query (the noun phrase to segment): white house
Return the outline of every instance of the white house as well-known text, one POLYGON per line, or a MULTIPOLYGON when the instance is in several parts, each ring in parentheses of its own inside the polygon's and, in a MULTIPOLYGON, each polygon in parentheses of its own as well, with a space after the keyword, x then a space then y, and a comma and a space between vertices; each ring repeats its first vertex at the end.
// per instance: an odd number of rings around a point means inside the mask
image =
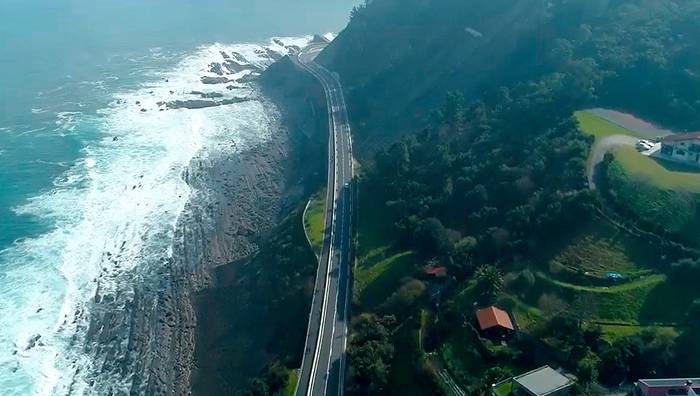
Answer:
POLYGON ((700 132, 692 132, 694 133, 676 134, 668 135, 661 140, 662 145, 661 148, 655 155, 659 158, 664 159, 693 166, 700 167, 700 132))

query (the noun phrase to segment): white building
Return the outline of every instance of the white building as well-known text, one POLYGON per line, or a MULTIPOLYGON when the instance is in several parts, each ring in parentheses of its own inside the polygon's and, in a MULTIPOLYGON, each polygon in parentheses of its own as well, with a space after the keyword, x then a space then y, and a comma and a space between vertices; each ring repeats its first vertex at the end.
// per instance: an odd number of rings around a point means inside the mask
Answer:
POLYGON ((655 154, 658 158, 672 161, 692 166, 700 167, 700 132, 692 132, 694 133, 677 134, 669 135, 663 138, 661 142, 661 149, 655 154))

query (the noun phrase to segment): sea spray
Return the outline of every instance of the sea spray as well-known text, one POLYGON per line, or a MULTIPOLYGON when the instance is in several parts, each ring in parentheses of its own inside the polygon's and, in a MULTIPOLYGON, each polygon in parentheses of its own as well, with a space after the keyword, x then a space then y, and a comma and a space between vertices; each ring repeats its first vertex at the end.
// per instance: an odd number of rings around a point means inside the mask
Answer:
MULTIPOLYGON (((67 134, 87 131, 100 137, 89 141, 81 150, 83 156, 55 181, 54 186, 15 209, 16 214, 34 217, 50 225, 47 232, 36 237, 21 239, 0 253, 0 308, 3 331, 0 335, 0 386, 5 394, 79 394, 99 392, 130 392, 133 374, 115 365, 114 360, 128 363, 129 310, 133 308, 135 286, 150 283, 146 288, 158 291, 158 277, 172 254, 176 224, 188 216, 184 209, 195 199, 206 205, 206 191, 195 191, 187 182, 188 166, 199 158, 235 152, 265 141, 271 132, 269 116, 257 98, 259 94, 246 76, 254 76, 278 57, 307 42, 309 38, 273 40, 269 45, 211 45, 202 47, 182 59, 172 70, 144 72, 146 81, 136 89, 114 94, 112 104, 96 113, 62 112, 56 115, 57 134, 67 134), (245 102, 194 109, 170 109, 167 104, 176 101, 206 100, 248 98, 245 102), (232 58, 236 62, 222 76, 212 64, 223 63, 232 58), (203 77, 225 77, 227 83, 205 84, 203 77)), ((160 50, 152 52, 152 56, 165 56, 160 50)))

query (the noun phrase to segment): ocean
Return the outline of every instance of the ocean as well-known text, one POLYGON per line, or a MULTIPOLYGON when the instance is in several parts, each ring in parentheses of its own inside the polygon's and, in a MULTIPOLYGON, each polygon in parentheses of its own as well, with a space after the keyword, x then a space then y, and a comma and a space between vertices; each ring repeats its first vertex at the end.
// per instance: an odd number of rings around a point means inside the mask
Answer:
POLYGON ((207 199, 185 182, 186 169, 192 159, 234 153, 263 141, 275 131, 266 107, 254 98, 259 94, 243 77, 263 70, 274 58, 308 41, 313 33, 335 32, 342 28, 355 1, 345 0, 166 1, 4 0, 0 4, 0 246, 0 394, 11 395, 90 393, 87 374, 100 368, 83 346, 92 301, 99 284, 100 294, 123 299, 131 288, 122 282, 138 282, 140 271, 170 256, 175 225, 191 199, 207 199), (233 59, 244 68, 226 71, 227 84, 205 84, 201 77, 221 77, 210 65, 233 59), (229 104, 200 108, 200 104, 223 101, 229 104))

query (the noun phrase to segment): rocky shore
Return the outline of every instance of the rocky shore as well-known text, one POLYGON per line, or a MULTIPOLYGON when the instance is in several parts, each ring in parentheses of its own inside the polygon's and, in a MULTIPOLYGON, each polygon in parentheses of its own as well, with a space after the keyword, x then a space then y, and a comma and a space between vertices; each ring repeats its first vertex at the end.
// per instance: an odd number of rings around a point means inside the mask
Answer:
MULTIPOLYGON (((209 285, 197 294, 195 303, 198 322, 196 332, 195 370, 192 391, 194 395, 235 394, 244 391, 248 380, 256 376, 274 360, 296 361, 301 359, 307 322, 298 318, 307 316, 316 266, 314 258, 303 237, 293 237, 301 228, 300 211, 307 199, 325 180, 325 159, 327 143, 327 116, 323 91, 313 78, 295 68, 288 59, 283 59, 270 67, 261 77, 259 85, 280 112, 280 127, 287 139, 284 151, 273 147, 261 147, 258 153, 261 157, 274 157, 281 166, 273 179, 279 183, 279 199, 256 203, 269 209, 273 201, 277 203, 276 216, 262 218, 255 224, 274 224, 275 228, 254 228, 248 230, 258 244, 254 246, 240 240, 234 243, 251 248, 243 259, 216 267, 209 285)), ((269 197, 266 192, 249 189, 250 197, 269 197)))
MULTIPOLYGON (((234 104, 247 100, 258 100, 275 121, 276 133, 262 143, 224 153, 193 158, 183 177, 194 192, 177 222, 172 252, 145 266, 138 273, 119 270, 119 252, 108 252, 104 260, 112 260, 114 269, 101 274, 86 329, 85 352, 93 358, 93 373, 86 376, 89 386, 104 394, 190 395, 195 354, 198 314, 195 304, 198 293, 218 286, 212 274, 215 268, 244 260, 254 255, 270 230, 309 193, 305 185, 308 178, 320 177, 314 165, 305 163, 304 153, 312 147, 324 147, 322 143, 312 141, 320 132, 300 121, 282 113, 274 101, 261 94, 250 98, 236 98, 222 99, 223 94, 192 91, 197 99, 159 103, 158 106, 167 110, 184 108, 193 109, 234 104), (130 285, 116 295, 101 292, 100 283, 109 281, 130 285)), ((236 81, 226 76, 241 68, 253 71, 253 66, 241 66, 241 54, 228 54, 223 66, 210 65, 211 73, 222 72, 221 80, 236 81)), ((251 72, 243 82, 257 92, 262 89, 257 76, 251 72)), ((78 312, 73 321, 80 323, 87 313, 78 312)), ((272 55, 269 49, 264 54, 272 59, 279 59, 282 55, 272 55)), ((308 106, 316 100, 300 99, 308 106)))

